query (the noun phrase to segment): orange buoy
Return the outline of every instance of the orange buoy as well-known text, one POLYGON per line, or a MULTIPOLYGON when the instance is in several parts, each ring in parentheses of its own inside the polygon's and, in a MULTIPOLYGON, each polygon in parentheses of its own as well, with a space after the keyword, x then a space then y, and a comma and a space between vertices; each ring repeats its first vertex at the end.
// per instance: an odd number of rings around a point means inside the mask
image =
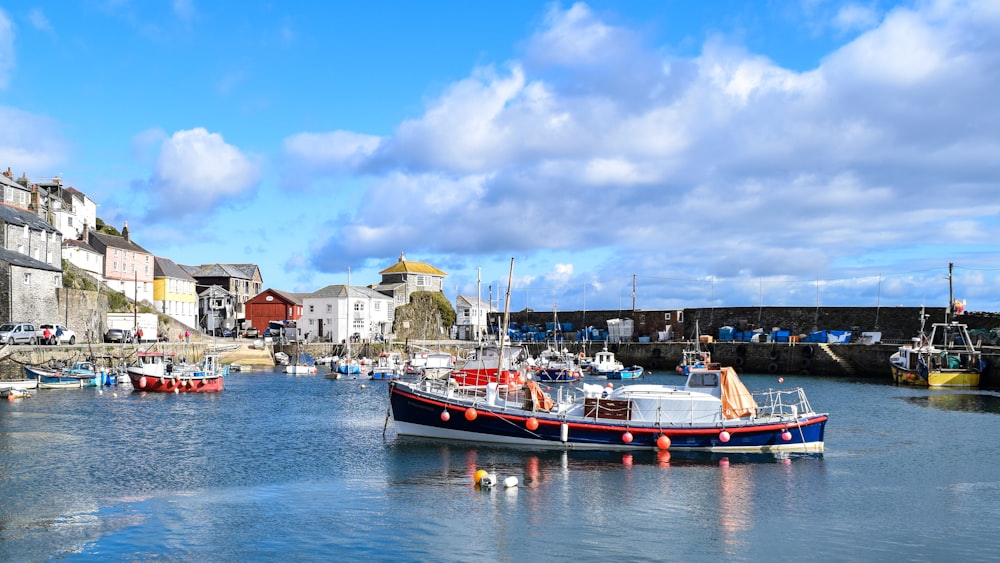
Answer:
POLYGON ((725 430, 723 430, 719 435, 719 440, 724 443, 729 442, 731 437, 729 432, 725 430))
POLYGON ((483 478, 487 476, 488 472, 485 470, 479 469, 481 470, 476 471, 473 478, 474 484, 479 485, 483 478))
POLYGON ((656 443, 659 450, 668 450, 671 444, 670 438, 665 435, 660 435, 657 439, 656 443))
POLYGON ((531 431, 537 430, 539 426, 538 420, 534 417, 529 417, 526 422, 526 428, 531 431))
POLYGON ((633 441, 633 437, 631 433, 629 431, 625 431, 627 432, 623 433, 622 438, 623 442, 627 443, 631 443, 633 441))
POLYGON ((441 414, 440 417, 442 421, 447 422, 450 420, 450 414, 448 410, 444 409, 441 414))
POLYGON ((465 418, 469 421, 473 421, 477 418, 478 414, 475 408, 471 408, 466 409, 465 414, 465 418))

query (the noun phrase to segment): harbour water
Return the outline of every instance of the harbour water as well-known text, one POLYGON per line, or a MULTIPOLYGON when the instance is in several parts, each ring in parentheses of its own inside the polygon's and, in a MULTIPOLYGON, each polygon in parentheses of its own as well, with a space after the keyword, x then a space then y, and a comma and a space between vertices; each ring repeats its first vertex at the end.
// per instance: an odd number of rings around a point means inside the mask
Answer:
MULTIPOLYGON (((0 403, 0 561, 331 561, 683 561, 716 560, 985 561, 1000 558, 1000 440, 1000 394, 985 391, 931 391, 842 379, 743 375, 749 389, 803 386, 816 410, 830 413, 824 455, 752 455, 546 452, 398 439, 387 416, 386 382, 258 373, 232 374, 223 394, 155 395, 120 389, 39 390, 32 398, 0 403), (477 490, 471 482, 477 468, 520 479, 519 487, 477 490)), ((644 382, 681 383, 676 375, 651 375, 644 382)))

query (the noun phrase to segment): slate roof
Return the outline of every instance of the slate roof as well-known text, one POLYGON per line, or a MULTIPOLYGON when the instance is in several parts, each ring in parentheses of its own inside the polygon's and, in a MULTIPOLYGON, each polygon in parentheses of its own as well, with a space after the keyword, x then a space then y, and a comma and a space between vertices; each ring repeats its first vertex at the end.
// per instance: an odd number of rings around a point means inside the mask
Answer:
POLYGON ((89 233, 91 246, 94 246, 93 242, 94 238, 106 247, 123 249, 135 252, 139 252, 152 255, 153 254, 130 240, 126 240, 123 236, 112 235, 91 230, 89 233))
POLYGON ((497 311, 496 307, 487 301, 475 297, 459 295, 456 299, 457 302, 474 308, 485 309, 488 311, 497 311))
POLYGON ((62 269, 20 253, 0 248, 0 261, 2 261, 16 266, 61 273, 62 269))
POLYGON ((194 282, 196 280, 170 259, 156 256, 154 259, 154 278, 168 278, 194 282))
POLYGON ((50 224, 33 213, 4 203, 0 203, 0 221, 4 222, 10 225, 19 226, 28 225, 30 229, 36 230, 40 230, 53 233, 60 233, 57 229, 50 224))
MULTIPOLYGON (((336 284, 334 285, 329 285, 314 292, 303 296, 305 298, 328 298, 347 299, 346 284, 336 284)), ((351 290, 350 294, 351 298, 365 299, 372 298, 379 298, 387 300, 391 300, 391 298, 370 288, 361 286, 351 286, 351 290)))
POLYGON ((198 266, 182 266, 182 268, 194 277, 222 277, 253 280, 254 271, 258 266, 250 264, 221 264, 217 263, 198 266))
POLYGON ((302 298, 309 294, 303 294, 288 292, 272 288, 268 290, 276 294, 281 297, 287 302, 297 305, 302 305, 302 298))
POLYGON ((64 248, 69 247, 74 247, 100 255, 101 253, 95 249, 89 244, 81 240, 73 239, 64 239, 62 245, 64 248))

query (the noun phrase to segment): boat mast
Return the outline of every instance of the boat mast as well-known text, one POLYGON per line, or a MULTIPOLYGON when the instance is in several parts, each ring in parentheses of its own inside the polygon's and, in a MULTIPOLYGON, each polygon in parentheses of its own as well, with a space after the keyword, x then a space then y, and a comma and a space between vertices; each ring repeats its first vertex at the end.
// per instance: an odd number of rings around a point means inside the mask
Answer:
POLYGON ((350 363, 352 359, 351 344, 352 335, 350 331, 352 324, 350 301, 350 267, 347 268, 347 282, 346 291, 347 299, 346 314, 347 318, 346 327, 346 334, 348 335, 347 342, 347 371, 350 372, 350 363))
POLYGON ((497 379, 499 383, 503 369, 504 355, 504 342, 509 321, 509 308, 514 262, 513 256, 510 263, 510 268, 506 293, 505 298, 505 303, 503 321, 499 336, 499 353, 497 379))
POLYGON ((954 313, 954 308, 955 304, 953 294, 952 272, 953 268, 953 263, 949 263, 948 279, 949 283, 949 297, 948 306, 946 314, 946 325, 950 326, 954 313))

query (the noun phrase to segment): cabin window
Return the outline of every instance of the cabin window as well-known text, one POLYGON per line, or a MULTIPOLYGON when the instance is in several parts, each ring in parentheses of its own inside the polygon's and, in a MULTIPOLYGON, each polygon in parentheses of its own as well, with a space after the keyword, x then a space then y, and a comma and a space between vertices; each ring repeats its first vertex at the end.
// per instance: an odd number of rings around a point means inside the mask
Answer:
POLYGON ((684 322, 683 315, 683 311, 677 311, 677 319, 679 323, 683 323, 684 322))
POLYGON ((671 320, 671 314, 670 312, 666 312, 665 314, 664 312, 664 320, 668 322, 672 321, 671 320))
POLYGON ((718 384, 718 378, 717 374, 712 372, 704 373, 695 372, 689 376, 688 385, 690 387, 708 387, 715 388, 718 384))

